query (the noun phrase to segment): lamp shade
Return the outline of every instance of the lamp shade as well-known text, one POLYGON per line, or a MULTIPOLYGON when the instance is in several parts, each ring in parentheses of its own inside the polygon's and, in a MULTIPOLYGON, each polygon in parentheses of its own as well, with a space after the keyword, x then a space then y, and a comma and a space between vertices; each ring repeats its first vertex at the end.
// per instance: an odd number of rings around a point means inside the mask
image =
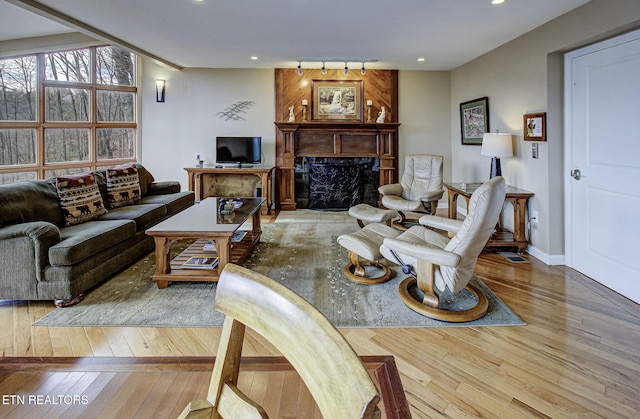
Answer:
POLYGON ((494 157, 513 157, 512 136, 513 135, 505 133, 499 133, 484 133, 482 147, 480 155, 494 157))

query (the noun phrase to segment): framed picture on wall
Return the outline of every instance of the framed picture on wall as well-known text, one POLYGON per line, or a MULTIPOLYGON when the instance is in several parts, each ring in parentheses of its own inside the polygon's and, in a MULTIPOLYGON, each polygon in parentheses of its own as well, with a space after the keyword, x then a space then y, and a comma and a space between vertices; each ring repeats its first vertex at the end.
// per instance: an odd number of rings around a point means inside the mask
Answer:
POLYGON ((362 121, 363 115, 362 86, 362 81, 336 81, 312 80, 312 120, 351 120, 362 121))
POLYGON ((489 105, 488 96, 474 100, 465 102, 460 104, 461 139, 463 145, 482 145, 483 134, 489 131, 489 105))
POLYGON ((525 114, 523 117, 523 124, 524 128, 523 137, 525 141, 546 141, 546 113, 534 113, 532 114, 525 114))

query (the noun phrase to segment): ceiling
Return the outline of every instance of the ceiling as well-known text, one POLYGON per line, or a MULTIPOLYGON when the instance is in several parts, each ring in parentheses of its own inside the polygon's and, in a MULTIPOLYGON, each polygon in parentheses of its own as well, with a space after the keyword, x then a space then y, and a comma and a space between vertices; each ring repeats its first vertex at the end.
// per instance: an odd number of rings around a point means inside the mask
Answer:
MULTIPOLYGON (((70 17, 103 33, 94 36, 101 40, 115 37, 142 51, 180 67, 241 68, 280 68, 295 67, 301 59, 303 67, 319 68, 325 59, 328 67, 343 67, 346 59, 350 67, 360 68, 362 60, 374 61, 365 67, 407 70, 451 70, 589 1, 585 0, 507 0, 501 5, 492 5, 490 0, 404 0, 395 2, 379 0, 144 0, 0 0, 0 41, 64 33, 79 29, 72 24, 62 22, 61 18, 70 17), (52 9, 59 16, 53 19, 43 17, 42 7, 52 9)), ((89 33, 92 28, 81 28, 80 32, 89 33)))

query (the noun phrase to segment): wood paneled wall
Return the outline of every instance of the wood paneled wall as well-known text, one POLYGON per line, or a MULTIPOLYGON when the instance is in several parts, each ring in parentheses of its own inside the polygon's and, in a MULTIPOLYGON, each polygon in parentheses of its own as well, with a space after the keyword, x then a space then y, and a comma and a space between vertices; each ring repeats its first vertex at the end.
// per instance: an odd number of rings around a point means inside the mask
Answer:
POLYGON ((289 117, 289 107, 293 105, 296 121, 302 121, 302 100, 307 98, 309 105, 307 112, 307 120, 311 121, 312 87, 312 80, 332 80, 363 81, 363 122, 366 121, 367 115, 366 100, 372 100, 371 116, 374 123, 382 106, 386 108, 386 117, 385 122, 398 122, 398 70, 366 70, 366 74, 362 75, 359 68, 354 68, 345 76, 342 69, 327 69, 327 74, 322 74, 320 69, 303 69, 303 75, 299 76, 296 69, 280 69, 275 70, 276 108, 275 122, 286 122, 289 117))

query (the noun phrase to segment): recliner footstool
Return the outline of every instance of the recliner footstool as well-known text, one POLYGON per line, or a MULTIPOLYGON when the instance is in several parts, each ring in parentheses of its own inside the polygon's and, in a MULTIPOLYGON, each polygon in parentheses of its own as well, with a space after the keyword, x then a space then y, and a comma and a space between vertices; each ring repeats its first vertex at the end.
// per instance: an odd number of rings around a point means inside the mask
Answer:
POLYGON ((365 223, 385 223, 389 226, 394 219, 401 219, 400 214, 395 210, 389 209, 377 208, 365 203, 361 203, 351 207, 348 214, 357 219, 357 221, 360 227, 364 227, 365 223))
POLYGON ((383 257, 379 250, 385 238, 395 238, 401 234, 401 232, 391 227, 381 223, 374 223, 366 225, 355 233, 343 234, 338 237, 337 242, 349 251, 349 263, 344 267, 343 272, 348 279, 356 283, 369 285, 382 283, 388 281, 391 277, 393 272, 385 265, 379 262, 383 257), (374 277, 370 277, 366 276, 366 266, 371 266, 379 269, 383 271, 382 275, 374 277))

